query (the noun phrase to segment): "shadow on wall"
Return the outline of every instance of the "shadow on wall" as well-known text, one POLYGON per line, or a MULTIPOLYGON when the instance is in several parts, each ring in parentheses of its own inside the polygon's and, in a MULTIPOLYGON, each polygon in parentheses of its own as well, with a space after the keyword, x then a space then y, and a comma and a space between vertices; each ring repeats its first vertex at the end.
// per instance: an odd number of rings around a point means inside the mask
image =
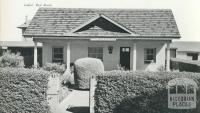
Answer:
POLYGON ((79 106, 75 107, 71 107, 65 110, 68 111, 69 111, 73 113, 89 113, 90 111, 89 112, 89 107, 83 106, 79 106))

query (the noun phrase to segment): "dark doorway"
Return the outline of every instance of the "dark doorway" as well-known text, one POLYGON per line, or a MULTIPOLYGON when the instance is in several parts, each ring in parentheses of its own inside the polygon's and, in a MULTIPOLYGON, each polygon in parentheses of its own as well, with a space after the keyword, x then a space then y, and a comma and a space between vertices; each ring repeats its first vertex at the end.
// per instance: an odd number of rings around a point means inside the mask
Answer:
POLYGON ((130 47, 120 47, 120 63, 121 67, 122 67, 126 70, 130 70, 130 47))

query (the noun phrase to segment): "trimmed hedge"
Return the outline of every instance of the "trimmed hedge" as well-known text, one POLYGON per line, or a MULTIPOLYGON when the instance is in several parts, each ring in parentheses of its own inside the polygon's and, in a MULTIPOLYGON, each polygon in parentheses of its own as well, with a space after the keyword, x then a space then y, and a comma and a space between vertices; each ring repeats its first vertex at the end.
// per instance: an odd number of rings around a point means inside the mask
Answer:
POLYGON ((182 72, 182 71, 191 72, 200 72, 200 62, 198 61, 186 60, 174 58, 172 59, 171 60, 171 67, 169 67, 173 70, 178 70, 182 72))
POLYGON ((0 68, 0 113, 50 113, 46 97, 46 93, 48 85, 48 76, 51 76, 52 74, 46 71, 33 69, 15 68, 0 68))
MULTIPOLYGON (((189 110, 178 110, 168 109, 168 99, 166 86, 169 80, 180 77, 185 77, 194 79, 196 83, 197 81, 198 86, 200 86, 200 74, 194 73, 187 73, 175 72, 177 73, 169 72, 146 72, 114 71, 110 71, 112 72, 107 72, 103 73, 96 77, 97 81, 97 84, 95 92, 95 113, 199 113, 200 111, 200 99, 198 99, 197 105, 197 109, 189 110)), ((200 98, 200 87, 197 92, 197 98, 200 98)))
POLYGON ((187 63, 179 62, 179 70, 181 71, 194 72, 200 72, 200 66, 192 64, 187 63))
POLYGON ((92 58, 83 58, 76 60, 74 64, 74 78, 75 86, 79 89, 89 89, 89 85, 90 77, 91 77, 98 73, 104 72, 104 66, 101 60, 100 59, 92 58))

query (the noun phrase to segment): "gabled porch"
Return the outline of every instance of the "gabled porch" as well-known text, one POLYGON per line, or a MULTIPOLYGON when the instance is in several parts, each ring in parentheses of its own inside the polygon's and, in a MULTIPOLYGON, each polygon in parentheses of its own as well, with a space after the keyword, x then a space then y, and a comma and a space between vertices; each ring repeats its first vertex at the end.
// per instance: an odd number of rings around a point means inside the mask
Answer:
MULTIPOLYGON (((37 53, 37 42, 42 42, 44 46, 43 49, 43 64, 46 62, 54 62, 60 59, 61 62, 65 62, 69 71, 70 63, 73 63, 76 59, 84 57, 92 57, 101 59, 103 61, 106 70, 114 70, 118 66, 123 67, 124 69, 136 71, 137 70, 156 70, 157 66, 165 65, 165 48, 167 45, 168 50, 166 53, 167 58, 166 70, 170 71, 169 70, 169 53, 169 44, 171 41, 171 39, 164 38, 160 38, 142 37, 134 32, 130 30, 104 15, 97 14, 97 15, 90 19, 84 23, 68 32, 62 37, 47 37, 44 39, 41 37, 34 37, 35 45, 35 49, 33 50, 37 53), (58 49, 61 52, 56 53, 58 49), (48 53, 48 57, 44 55, 48 53)), ((37 65, 36 58, 37 58, 37 54, 35 54, 34 59, 34 65, 37 65)))

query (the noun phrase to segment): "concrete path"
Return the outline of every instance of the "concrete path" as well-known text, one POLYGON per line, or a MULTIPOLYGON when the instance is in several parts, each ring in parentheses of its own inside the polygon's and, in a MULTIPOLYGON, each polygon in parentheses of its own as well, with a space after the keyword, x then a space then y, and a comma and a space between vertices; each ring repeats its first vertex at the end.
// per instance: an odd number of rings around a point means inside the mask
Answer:
POLYGON ((49 87, 47 93, 47 100, 50 107, 51 112, 54 113, 89 113, 89 91, 73 90, 60 104, 59 101, 59 82, 59 77, 49 77, 49 81, 48 86, 49 87))
POLYGON ((60 86, 59 85, 60 81, 59 80, 59 76, 51 77, 51 76, 47 79, 49 79, 48 86, 47 94, 51 94, 50 95, 54 94, 54 95, 59 93, 60 86))
POLYGON ((59 105, 59 82, 60 84, 59 80, 59 76, 55 76, 55 77, 50 76, 48 79, 49 79, 48 85, 47 96, 48 105, 50 106, 50 110, 54 113, 55 112, 56 113, 57 106, 59 105))
POLYGON ((57 107, 56 112, 59 113, 89 113, 89 91, 85 91, 75 90, 71 92, 58 106, 55 107, 57 107))

